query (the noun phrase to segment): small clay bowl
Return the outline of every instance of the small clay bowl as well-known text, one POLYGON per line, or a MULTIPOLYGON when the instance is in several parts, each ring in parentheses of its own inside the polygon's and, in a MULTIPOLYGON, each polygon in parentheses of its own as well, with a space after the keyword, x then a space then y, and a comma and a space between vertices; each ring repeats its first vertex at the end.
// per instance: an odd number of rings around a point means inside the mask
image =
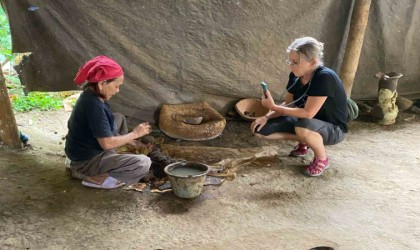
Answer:
POLYGON ((189 117, 191 118, 187 118, 183 120, 184 123, 192 125, 197 125, 201 123, 203 118, 204 117, 189 117))

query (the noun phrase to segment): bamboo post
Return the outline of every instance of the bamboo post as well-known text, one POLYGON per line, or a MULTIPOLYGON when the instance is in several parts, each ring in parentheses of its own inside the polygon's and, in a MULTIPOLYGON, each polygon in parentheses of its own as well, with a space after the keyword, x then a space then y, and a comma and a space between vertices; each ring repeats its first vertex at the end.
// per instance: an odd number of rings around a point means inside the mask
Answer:
POLYGON ((343 82, 346 92, 347 96, 350 98, 355 76, 358 66, 361 51, 365 32, 368 21, 370 5, 371 5, 371 0, 355 0, 351 20, 349 34, 343 61, 340 71, 340 77, 343 82))
POLYGON ((19 133, 15 118, 10 101, 3 72, 0 66, 0 137, 5 144, 10 147, 17 149, 22 148, 22 143, 19 136, 19 133))

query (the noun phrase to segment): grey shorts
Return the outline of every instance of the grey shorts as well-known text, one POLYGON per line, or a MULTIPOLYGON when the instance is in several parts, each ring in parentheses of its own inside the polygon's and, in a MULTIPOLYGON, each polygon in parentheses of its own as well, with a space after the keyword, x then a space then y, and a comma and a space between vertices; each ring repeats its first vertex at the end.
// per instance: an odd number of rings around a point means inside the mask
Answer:
POLYGON ((120 154, 115 151, 117 150, 106 150, 89 160, 85 161, 71 161, 70 165, 71 171, 73 171, 82 178, 85 176, 94 176, 106 173, 115 178, 127 184, 138 183, 140 179, 147 174, 151 165, 151 159, 145 155, 139 154, 120 154))
POLYGON ((293 117, 282 116, 268 120, 266 124, 260 131, 256 132, 265 136, 275 133, 284 133, 295 134, 295 127, 299 127, 308 129, 312 131, 317 132, 322 136, 324 145, 333 145, 338 143, 342 141, 345 137, 345 133, 341 130, 339 126, 334 125, 331 123, 316 119, 297 118, 293 117))

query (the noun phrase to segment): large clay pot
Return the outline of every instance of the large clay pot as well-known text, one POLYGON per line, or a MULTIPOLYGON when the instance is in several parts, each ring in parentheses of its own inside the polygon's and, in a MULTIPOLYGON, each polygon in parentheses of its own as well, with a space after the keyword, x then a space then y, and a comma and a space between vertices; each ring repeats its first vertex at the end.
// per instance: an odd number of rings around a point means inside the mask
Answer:
POLYGON ((398 81, 404 74, 393 72, 385 73, 379 72, 374 76, 379 79, 378 92, 378 103, 373 107, 372 114, 379 124, 386 125, 390 125, 395 123, 395 120, 398 115, 398 107, 396 104, 398 93, 397 91, 398 81))

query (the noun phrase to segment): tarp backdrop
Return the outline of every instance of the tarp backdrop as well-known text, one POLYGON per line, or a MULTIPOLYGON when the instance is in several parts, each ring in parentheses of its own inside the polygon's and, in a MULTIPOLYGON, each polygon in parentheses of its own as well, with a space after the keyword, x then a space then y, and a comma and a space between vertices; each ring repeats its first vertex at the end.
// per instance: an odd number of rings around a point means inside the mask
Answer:
MULTIPOLYGON (((108 55, 120 63, 125 71, 126 80, 119 94, 111 100, 112 109, 137 120, 152 120, 163 103, 172 104, 205 101, 222 113, 231 108, 238 99, 251 97, 260 98, 260 81, 265 80, 276 97, 284 90, 288 77, 288 72, 286 48, 297 37, 312 36, 325 43, 325 65, 339 72, 346 44, 353 2, 349 0, 182 0, 177 1, 123 0, 103 0, 99 1, 83 0, 64 1, 50 0, 0 0, 8 13, 12 33, 13 51, 21 53, 30 52, 18 67, 21 80, 29 91, 58 91, 76 89, 73 79, 79 67, 87 60, 98 55, 108 55)), ((420 56, 420 46, 420 0, 373 0, 358 69, 353 87, 352 98, 358 100, 376 98, 378 80, 373 75, 379 71, 388 72, 392 71, 404 73, 404 77, 400 79, 398 88, 400 95, 420 94, 420 56)))

